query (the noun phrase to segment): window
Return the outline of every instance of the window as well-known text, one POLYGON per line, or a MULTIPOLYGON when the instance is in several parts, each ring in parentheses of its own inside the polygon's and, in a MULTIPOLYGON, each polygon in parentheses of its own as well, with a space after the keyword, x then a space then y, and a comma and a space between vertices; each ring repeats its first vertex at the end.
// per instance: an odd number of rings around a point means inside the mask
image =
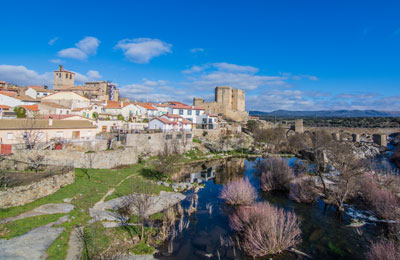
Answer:
POLYGON ((61 73, 59 73, 59 78, 61 78, 61 73))
POLYGON ((200 110, 196 110, 196 115, 200 115, 200 110))
POLYGON ((190 134, 186 134, 186 138, 192 138, 192 135, 190 134))
POLYGON ((10 140, 14 139, 13 138, 13 133, 8 133, 7 135, 7 139, 10 140))
POLYGON ((168 140, 172 139, 172 135, 166 135, 166 140, 168 140))
POLYGON ((182 139, 182 135, 180 134, 179 133, 176 137, 176 139, 182 139))
POLYGON ((72 74, 70 74, 70 79, 72 79, 72 74))
POLYGON ((63 131, 57 131, 56 133, 56 137, 61 138, 59 137, 63 137, 63 131))
POLYGON ((179 115, 183 115, 183 109, 179 109, 179 115))
POLYGON ((68 74, 66 74, 66 79, 68 79, 68 74))
POLYGON ((202 121, 205 125, 207 122, 207 118, 203 118, 202 121))
POLYGON ((214 123, 212 122, 212 118, 209 118, 209 124, 210 124, 214 123))
POLYGON ((192 110, 188 110, 187 114, 190 115, 192 115, 192 110))

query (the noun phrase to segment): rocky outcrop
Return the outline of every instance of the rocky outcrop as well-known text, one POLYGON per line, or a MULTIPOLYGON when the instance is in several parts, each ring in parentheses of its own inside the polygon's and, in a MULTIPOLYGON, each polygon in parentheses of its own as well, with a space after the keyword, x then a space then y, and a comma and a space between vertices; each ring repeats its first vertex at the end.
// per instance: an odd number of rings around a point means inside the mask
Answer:
POLYGON ((74 170, 62 173, 45 178, 37 182, 32 183, 28 185, 7 188, 0 190, 0 208, 6 208, 10 207, 23 205, 48 195, 52 194, 61 188, 65 186, 74 182, 75 178, 75 174, 74 170))
MULTIPOLYGON (((105 202, 96 204, 94 207, 89 209, 90 216, 94 219, 91 221, 99 221, 103 220, 119 222, 123 219, 116 211, 121 207, 128 196, 124 196, 105 202)), ((177 193, 161 191, 159 195, 152 196, 150 206, 146 211, 146 215, 151 215, 162 211, 172 206, 185 199, 187 197, 181 193, 177 193)), ((137 210, 138 209, 132 208, 132 213, 138 215, 137 210)), ((130 195, 135 197, 135 194, 130 195)))

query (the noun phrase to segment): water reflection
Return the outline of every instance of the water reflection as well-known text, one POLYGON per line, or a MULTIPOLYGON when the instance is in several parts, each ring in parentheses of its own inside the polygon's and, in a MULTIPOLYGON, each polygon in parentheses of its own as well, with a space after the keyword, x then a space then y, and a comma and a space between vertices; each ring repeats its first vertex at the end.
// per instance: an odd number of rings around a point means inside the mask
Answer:
MULTIPOLYGON (((233 180, 248 177, 250 181, 259 192, 259 200, 265 200, 276 206, 294 211, 301 220, 302 242, 297 248, 310 255, 315 259, 363 259, 369 241, 373 240, 383 232, 383 226, 378 223, 370 223, 358 228, 353 228, 346 226, 350 223, 348 215, 338 219, 336 208, 327 206, 320 200, 312 205, 297 203, 288 199, 287 194, 269 192, 265 193, 259 190, 259 179, 255 172, 256 162, 249 161, 238 158, 234 158, 227 160, 221 160, 199 165, 194 165, 186 169, 181 177, 181 181, 202 182, 206 186, 197 193, 198 199, 198 211, 187 217, 191 224, 171 242, 167 241, 159 248, 160 252, 157 258, 164 259, 246 259, 234 245, 233 241, 229 239, 232 234, 229 225, 229 215, 233 212, 234 208, 227 206, 218 197, 223 185, 233 180)), ((277 256, 269 256, 264 259, 306 259, 306 258, 286 252, 277 256)), ((183 207, 189 207, 191 199, 194 195, 192 190, 186 193, 189 199, 183 202, 183 207)), ((293 160, 288 160, 289 164, 293 160)))

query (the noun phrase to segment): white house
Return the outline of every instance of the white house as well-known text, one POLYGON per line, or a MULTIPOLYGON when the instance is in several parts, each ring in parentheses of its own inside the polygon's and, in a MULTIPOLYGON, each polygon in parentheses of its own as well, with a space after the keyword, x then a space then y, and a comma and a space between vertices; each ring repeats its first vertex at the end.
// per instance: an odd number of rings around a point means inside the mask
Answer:
POLYGON ((108 100, 106 104, 102 109, 102 113, 103 113, 116 116, 121 115, 123 116, 125 120, 133 119, 139 115, 141 111, 140 108, 135 105, 131 103, 125 102, 120 101, 122 102, 108 100))
POLYGON ((193 123, 190 121, 178 115, 170 114, 166 114, 164 115, 163 115, 159 118, 164 118, 170 121, 177 123, 176 127, 175 128, 176 131, 191 131, 193 127, 193 123))
POLYGON ((42 86, 29 86, 27 90, 25 91, 25 95, 29 96, 36 99, 36 98, 40 98, 48 96, 54 93, 54 91, 49 89, 46 89, 42 86))
POLYGON ((183 103, 173 101, 175 102, 167 102, 169 103, 168 108, 168 114, 170 114, 179 115, 195 124, 198 124, 202 122, 199 122, 199 116, 203 115, 205 110, 202 108, 187 105, 183 103))
POLYGON ((148 125, 149 129, 156 130, 160 130, 163 132, 177 131, 176 130, 178 126, 178 123, 171 121, 163 117, 159 117, 151 119, 148 125))
POLYGON ((167 114, 168 112, 168 104, 166 103, 164 104, 154 104, 154 107, 157 108, 157 116, 161 116, 167 114))
POLYGON ((156 117, 157 115, 158 110, 152 105, 154 104, 148 103, 135 103, 135 104, 140 110, 140 115, 144 116, 148 118, 156 117))
POLYGON ((5 105, 10 107, 14 107, 19 106, 24 104, 21 100, 17 98, 17 94, 16 92, 8 91, 0 91, 0 105, 5 105))

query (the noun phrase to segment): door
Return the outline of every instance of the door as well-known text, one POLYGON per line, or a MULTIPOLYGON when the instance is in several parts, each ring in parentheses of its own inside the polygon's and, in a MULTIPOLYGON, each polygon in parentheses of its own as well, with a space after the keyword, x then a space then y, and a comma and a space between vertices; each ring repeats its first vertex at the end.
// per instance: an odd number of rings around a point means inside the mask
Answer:
POLYGON ((72 131, 72 138, 75 139, 80 139, 80 131, 72 131))

